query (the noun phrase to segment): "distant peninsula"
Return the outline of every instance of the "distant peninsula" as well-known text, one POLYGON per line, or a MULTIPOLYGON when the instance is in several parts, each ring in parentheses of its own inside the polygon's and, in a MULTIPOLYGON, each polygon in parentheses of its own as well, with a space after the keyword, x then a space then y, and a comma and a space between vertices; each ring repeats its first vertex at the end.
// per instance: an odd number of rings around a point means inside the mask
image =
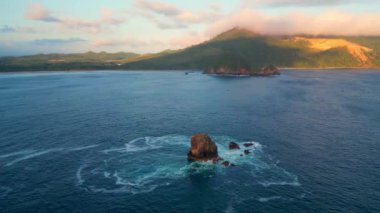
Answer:
POLYGON ((29 71, 55 71, 78 70, 202 70, 206 73, 213 74, 260 75, 274 75, 279 73, 278 68, 295 68, 299 69, 316 68, 375 68, 380 67, 380 36, 312 36, 308 35, 286 36, 274 36, 264 35, 240 28, 233 28, 203 43, 179 50, 169 50, 154 54, 118 53, 110 53, 102 52, 98 53, 90 52, 78 54, 45 54, 17 57, 0 57, 0 72, 29 71))

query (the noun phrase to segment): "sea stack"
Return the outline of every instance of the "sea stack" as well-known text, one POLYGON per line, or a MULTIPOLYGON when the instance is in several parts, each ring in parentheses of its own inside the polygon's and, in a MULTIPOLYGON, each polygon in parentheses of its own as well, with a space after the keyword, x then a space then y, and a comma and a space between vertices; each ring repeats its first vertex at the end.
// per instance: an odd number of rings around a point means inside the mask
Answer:
POLYGON ((219 160, 218 152, 216 144, 214 143, 208 135, 201 133, 192 136, 191 141, 191 147, 188 153, 188 160, 191 161, 207 161, 211 160, 215 162, 219 160))

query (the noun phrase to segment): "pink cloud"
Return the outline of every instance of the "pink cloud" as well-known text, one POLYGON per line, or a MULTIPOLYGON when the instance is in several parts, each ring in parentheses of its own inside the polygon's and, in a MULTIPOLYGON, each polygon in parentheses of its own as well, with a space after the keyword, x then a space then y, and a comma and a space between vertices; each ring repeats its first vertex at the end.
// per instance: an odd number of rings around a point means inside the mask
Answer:
POLYGON ((159 1, 145 0, 135 0, 136 6, 140 11, 140 15, 147 17, 150 20, 156 23, 158 27, 165 29, 174 28, 184 28, 191 24, 202 24, 211 22, 221 17, 220 11, 220 7, 217 5, 211 5, 204 11, 193 11, 185 9, 180 8, 173 4, 164 3, 159 1))
POLYGON ((145 9, 149 10, 165 15, 172 16, 181 13, 181 10, 175 6, 174 5, 156 1, 142 0, 136 0, 136 5, 141 8, 145 8, 145 9))
POLYGON ((126 18, 116 18, 114 13, 110 9, 106 8, 102 8, 100 12, 100 18, 97 20, 86 20, 77 18, 65 17, 57 17, 53 15, 51 11, 46 8, 41 4, 31 4, 25 13, 25 17, 30 20, 40 21, 45 22, 51 23, 55 23, 64 28, 74 30, 92 32, 98 32, 105 28, 109 26, 116 26, 126 22, 126 18))
POLYGON ((166 44, 164 42, 158 41, 153 40, 149 41, 133 38, 127 38, 123 39, 99 39, 94 41, 93 44, 94 47, 110 47, 115 46, 128 47, 137 48, 141 47, 158 46, 162 46, 166 44))
POLYGON ((101 22, 110 24, 111 25, 119 25, 125 22, 127 20, 124 18, 115 18, 115 15, 111 9, 105 7, 101 9, 101 22))
POLYGON ((28 19, 33 20, 37 20, 49 22, 55 22, 59 21, 58 19, 52 16, 49 10, 45 8, 42 4, 36 3, 31 5, 30 5, 25 14, 25 17, 28 19))
POLYGON ((243 4, 248 6, 248 5, 252 6, 253 4, 257 5, 276 6, 280 7, 285 6, 330 6, 348 4, 361 2, 359 3, 367 2, 367 3, 378 1, 376 0, 363 0, 359 1, 351 0, 240 0, 244 3, 243 4))
POLYGON ((206 34, 210 36, 214 36, 224 31, 237 26, 261 33, 266 34, 299 34, 303 33, 308 34, 325 34, 348 35, 380 35, 380 28, 374 27, 380 18, 380 15, 376 14, 353 14, 337 11, 327 11, 312 15, 299 12, 293 12, 283 15, 267 15, 251 9, 243 9, 235 13, 229 15, 229 16, 214 23, 207 28, 206 34))

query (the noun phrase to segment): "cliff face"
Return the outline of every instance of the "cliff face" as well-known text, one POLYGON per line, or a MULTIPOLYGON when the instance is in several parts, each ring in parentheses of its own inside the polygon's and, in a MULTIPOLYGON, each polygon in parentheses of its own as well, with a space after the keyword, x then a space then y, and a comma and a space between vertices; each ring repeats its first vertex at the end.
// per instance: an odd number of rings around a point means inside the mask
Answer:
POLYGON ((200 133, 199 134, 193 135, 191 139, 191 147, 188 153, 188 160, 191 161, 206 161, 210 160, 217 161, 219 157, 218 156, 218 150, 216 145, 211 139, 208 135, 200 133))
POLYGON ((223 66, 215 68, 209 68, 204 71, 205 74, 209 74, 226 75, 238 75, 257 76, 267 76, 276 75, 280 74, 279 70, 274 66, 273 65, 269 65, 263 67, 259 69, 248 68, 244 67, 233 68, 225 66, 223 66))

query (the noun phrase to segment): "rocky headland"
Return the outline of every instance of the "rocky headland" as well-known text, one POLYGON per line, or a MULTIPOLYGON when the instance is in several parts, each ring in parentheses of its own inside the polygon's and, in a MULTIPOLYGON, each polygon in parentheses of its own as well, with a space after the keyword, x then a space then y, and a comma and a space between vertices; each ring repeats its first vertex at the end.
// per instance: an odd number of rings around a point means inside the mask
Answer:
POLYGON ((276 67, 272 65, 268 65, 258 69, 254 68, 241 67, 235 68, 234 68, 226 66, 215 67, 206 69, 204 71, 205 74, 228 75, 247 76, 267 76, 278 75, 281 73, 280 72, 277 67, 276 67))

